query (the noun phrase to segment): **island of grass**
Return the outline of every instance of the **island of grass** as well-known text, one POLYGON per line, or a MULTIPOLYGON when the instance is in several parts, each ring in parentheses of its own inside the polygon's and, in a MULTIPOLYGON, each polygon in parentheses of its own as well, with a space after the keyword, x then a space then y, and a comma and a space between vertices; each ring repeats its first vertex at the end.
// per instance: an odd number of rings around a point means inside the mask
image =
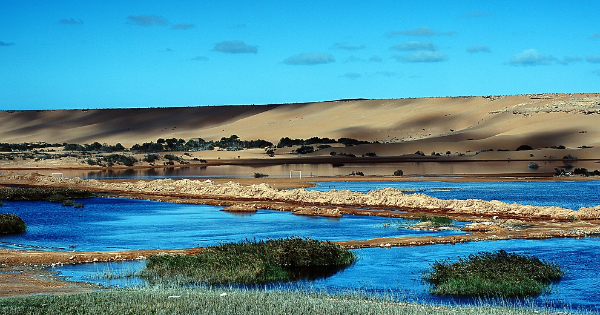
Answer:
POLYGON ((524 254, 509 253, 503 250, 495 252, 482 252, 468 256, 468 258, 460 258, 455 262, 451 263, 446 261, 434 263, 429 271, 424 275, 424 279, 432 285, 430 293, 440 295, 470 296, 485 297, 502 297, 506 298, 519 297, 530 297, 537 296, 548 290, 551 281, 561 279, 564 273, 555 263, 546 262, 532 256, 524 254))
POLYGON ((320 241, 308 238, 290 237, 282 239, 274 239, 263 241, 244 241, 237 243, 222 244, 205 248, 200 254, 192 256, 180 255, 157 255, 149 257, 145 269, 141 272, 142 276, 151 281, 181 282, 213 285, 224 284, 249 284, 273 282, 286 282, 312 277, 306 272, 319 271, 324 276, 334 273, 352 264, 356 258, 352 252, 338 245, 328 241, 320 241))
POLYGON ((0 235, 18 234, 26 232, 26 225, 24 221, 18 215, 14 214, 2 213, 0 216, 0 235))

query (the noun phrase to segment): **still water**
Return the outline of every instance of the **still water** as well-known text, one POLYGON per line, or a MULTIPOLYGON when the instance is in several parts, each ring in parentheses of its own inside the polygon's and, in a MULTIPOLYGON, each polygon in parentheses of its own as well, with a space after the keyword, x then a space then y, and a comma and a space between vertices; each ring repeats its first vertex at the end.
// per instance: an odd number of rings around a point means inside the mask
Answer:
POLYGON ((459 231, 428 232, 381 227, 391 219, 371 216, 346 216, 342 218, 311 217, 294 215, 289 212, 261 210, 255 213, 232 213, 220 211, 221 207, 202 205, 195 205, 164 203, 153 201, 110 198, 92 198, 77 201, 85 204, 84 208, 64 207, 60 203, 40 202, 5 202, 0 211, 18 214, 27 224, 27 233, 0 237, 0 246, 4 247, 75 251, 184 248, 213 245, 220 243, 252 239, 280 238, 294 235, 332 241, 415 235, 440 235, 463 234, 459 231))
MULTIPOLYGON (((220 211, 219 207, 175 204, 123 199, 94 198, 83 200, 86 208, 78 209, 45 202, 6 202, 1 211, 19 214, 28 224, 29 230, 26 234, 0 238, 1 246, 73 250, 101 250, 153 248, 179 248, 210 245, 237 240, 271 238, 295 235, 334 240, 362 239, 381 236, 400 236, 426 232, 381 228, 386 218, 350 216, 337 219, 302 217, 283 212, 261 210, 253 214, 237 215, 220 211)), ((352 266, 328 278, 309 282, 309 286, 331 290, 358 289, 378 293, 389 290, 412 301, 455 303, 472 303, 472 299, 451 299, 427 294, 427 286, 421 282, 421 275, 435 260, 454 259, 478 252, 503 249, 510 252, 531 253, 543 259, 554 261, 567 271, 563 279, 552 286, 551 292, 530 300, 538 304, 549 304, 560 308, 565 305, 577 308, 600 311, 600 259, 600 238, 586 238, 585 239, 515 240, 383 249, 379 248, 356 250, 359 260, 352 266)), ((529 204, 552 205, 576 209, 582 206, 594 206, 600 204, 600 182, 512 182, 490 183, 458 183, 438 181, 414 182, 350 182, 320 183, 313 190, 345 189, 364 191, 387 187, 407 189, 445 199, 457 198, 461 199, 472 198, 529 204)), ((143 268, 143 262, 89 264, 63 267, 59 271, 72 279, 123 285, 135 285, 141 283, 135 279, 111 281, 89 277, 103 272, 130 273, 143 268)))

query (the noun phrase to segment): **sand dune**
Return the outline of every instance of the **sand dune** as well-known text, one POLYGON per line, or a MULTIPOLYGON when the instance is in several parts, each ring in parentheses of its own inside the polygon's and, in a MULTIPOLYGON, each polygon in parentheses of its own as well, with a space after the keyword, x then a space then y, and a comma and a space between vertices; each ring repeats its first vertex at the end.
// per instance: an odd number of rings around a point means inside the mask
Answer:
MULTIPOLYGON (((600 146, 600 94, 546 94, 491 97, 464 97, 339 101, 315 103, 250 106, 227 106, 132 109, 26 111, 0 111, 0 142, 14 143, 43 141, 53 143, 90 143, 95 141, 112 144, 121 143, 127 148, 136 143, 155 141, 159 138, 180 138, 187 139, 199 137, 209 140, 215 140, 235 134, 244 140, 263 139, 277 143, 281 137, 299 138, 322 137, 336 138, 347 137, 370 141, 378 141, 386 145, 361 146, 357 153, 372 150, 380 155, 394 155, 409 154, 420 150, 428 154, 435 152, 459 152, 502 149, 514 151, 520 144, 528 144, 535 148, 563 145, 573 150, 583 146, 600 146)), ((596 149, 580 153, 597 157, 596 149)), ((327 149, 317 154, 328 154, 327 149)))

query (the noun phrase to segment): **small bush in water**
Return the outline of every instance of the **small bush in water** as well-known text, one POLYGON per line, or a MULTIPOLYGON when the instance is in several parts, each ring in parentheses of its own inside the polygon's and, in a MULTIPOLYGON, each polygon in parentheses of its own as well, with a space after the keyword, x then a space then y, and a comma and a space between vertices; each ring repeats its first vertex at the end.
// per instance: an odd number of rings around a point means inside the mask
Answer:
POLYGON ((476 296, 483 297, 526 297, 537 296, 546 291, 551 281, 562 278, 564 272, 554 263, 545 262, 533 256, 511 253, 501 250, 497 252, 482 252, 470 255, 466 258, 460 258, 455 262, 451 263, 446 261, 433 263, 428 272, 424 275, 424 279, 432 285, 430 292, 439 295, 476 296))

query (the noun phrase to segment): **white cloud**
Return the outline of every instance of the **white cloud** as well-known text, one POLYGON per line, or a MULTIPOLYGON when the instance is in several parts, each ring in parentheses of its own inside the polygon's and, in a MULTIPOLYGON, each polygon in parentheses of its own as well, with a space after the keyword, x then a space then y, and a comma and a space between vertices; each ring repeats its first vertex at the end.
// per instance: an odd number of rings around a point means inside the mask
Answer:
POLYGON ((174 30, 186 30, 194 28, 196 26, 193 24, 182 23, 180 24, 176 24, 171 27, 174 30))
POLYGON ((61 24, 72 25, 80 25, 85 23, 80 19, 76 20, 72 18, 68 19, 62 19, 58 22, 61 24))
POLYGON ((511 57, 508 64, 515 66, 525 66, 546 65, 552 61, 556 61, 556 58, 539 53, 536 49, 529 49, 521 52, 511 57))
POLYGON ((474 46, 468 47, 467 46, 466 51, 470 53, 487 52, 491 52, 491 51, 488 46, 482 45, 476 45, 478 46, 474 46))
POLYGON ((292 56, 284 60, 283 63, 290 65, 311 65, 324 64, 328 63, 335 62, 335 58, 331 54, 319 53, 304 53, 292 56))
POLYGON ((382 62, 383 60, 382 58, 376 55, 374 55, 370 57, 369 60, 371 62, 382 62))
POLYGON ((257 53, 257 46, 246 45, 243 41, 235 41, 224 41, 216 44, 213 50, 221 52, 234 54, 249 53, 257 53))
POLYGON ((573 56, 564 56, 563 59, 555 61, 558 63, 563 65, 567 65, 574 62, 578 62, 582 60, 582 58, 581 57, 573 56))
POLYGON ((600 34, 599 32, 595 32, 595 33, 587 38, 591 39, 600 39, 600 34))
POLYGON ((149 26, 156 25, 165 26, 169 24, 170 22, 163 17, 155 15, 147 15, 131 16, 131 15, 127 17, 128 22, 126 23, 141 26, 149 26))
POLYGON ((594 56, 587 56, 586 59, 588 62, 593 63, 600 63, 600 55, 596 55, 594 56))
POLYGON ((430 28, 431 27, 424 26, 422 27, 410 30, 406 30, 392 31, 387 34, 388 37, 392 37, 397 35, 414 36, 426 37, 433 36, 448 35, 452 35, 456 33, 454 31, 450 31, 441 33, 430 28))
POLYGON ((447 55, 440 51, 417 51, 411 53, 407 55, 397 55, 393 56, 397 61, 410 62, 438 62, 445 61, 448 59, 447 55))
POLYGON ((420 50, 433 51, 437 51, 437 47, 431 42, 427 42, 411 41, 412 42, 408 42, 393 46, 390 47, 390 49, 404 51, 416 51, 420 50))
POLYGON ((488 12, 483 12, 477 9, 475 9, 463 15, 462 16, 462 17, 473 18, 478 18, 483 17, 492 16, 492 14, 488 12))
POLYGON ((346 43, 335 43, 334 46, 335 48, 347 50, 353 51, 354 50, 360 50, 366 48, 366 45, 362 44, 363 45, 355 46, 349 45, 346 43))
POLYGON ((197 56, 192 58, 189 60, 196 61, 206 61, 210 58, 203 56, 197 56))
POLYGON ((348 79, 353 79, 351 80, 357 79, 361 77, 361 74, 357 73, 356 73, 351 72, 347 73, 341 76, 348 79))

